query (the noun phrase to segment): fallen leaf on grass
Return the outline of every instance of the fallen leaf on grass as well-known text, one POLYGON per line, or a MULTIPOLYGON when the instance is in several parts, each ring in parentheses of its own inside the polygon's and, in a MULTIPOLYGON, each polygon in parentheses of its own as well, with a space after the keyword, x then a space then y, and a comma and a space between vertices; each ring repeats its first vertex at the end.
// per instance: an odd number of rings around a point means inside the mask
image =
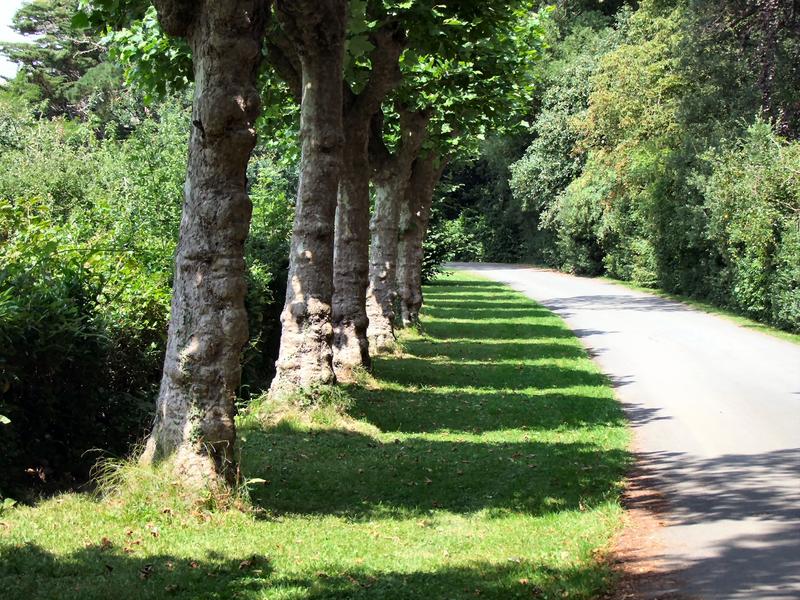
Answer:
POLYGON ((149 578, 152 574, 154 570, 153 564, 147 564, 139 569, 139 576, 141 579, 145 579, 149 578))

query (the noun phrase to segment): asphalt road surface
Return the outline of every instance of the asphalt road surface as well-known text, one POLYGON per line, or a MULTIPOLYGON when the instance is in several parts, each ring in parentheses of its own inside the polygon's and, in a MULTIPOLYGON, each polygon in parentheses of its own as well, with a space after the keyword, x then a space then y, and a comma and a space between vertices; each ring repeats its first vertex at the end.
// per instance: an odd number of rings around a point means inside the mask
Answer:
POLYGON ((456 264, 451 267, 472 271, 518 290, 559 314, 577 334, 605 373, 611 378, 635 430, 641 470, 666 499, 666 527, 661 530, 663 560, 678 573, 680 592, 707 600, 800 600, 800 347, 678 303, 599 280, 575 277, 538 268, 493 264, 456 264))

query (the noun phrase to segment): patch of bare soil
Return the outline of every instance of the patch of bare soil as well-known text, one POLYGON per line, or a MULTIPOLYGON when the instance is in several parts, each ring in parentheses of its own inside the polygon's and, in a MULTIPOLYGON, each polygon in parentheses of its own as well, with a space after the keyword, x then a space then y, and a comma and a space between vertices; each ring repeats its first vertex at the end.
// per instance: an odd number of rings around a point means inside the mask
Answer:
POLYGON ((667 517, 667 501, 656 487, 652 477, 638 463, 629 476, 623 499, 626 514, 624 527, 611 550, 610 559, 620 575, 616 589, 602 600, 693 600, 680 592, 679 574, 666 567, 663 557, 662 531, 667 517))

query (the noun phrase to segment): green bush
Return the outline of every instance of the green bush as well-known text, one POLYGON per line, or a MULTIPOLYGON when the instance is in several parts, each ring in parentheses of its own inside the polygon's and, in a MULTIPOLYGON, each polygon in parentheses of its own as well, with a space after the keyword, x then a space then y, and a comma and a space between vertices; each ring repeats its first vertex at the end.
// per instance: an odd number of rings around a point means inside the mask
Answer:
POLYGON ((43 482, 69 483, 74 478, 81 478, 94 459, 83 456, 86 451, 98 447, 113 453, 124 452, 142 431, 141 427, 152 411, 152 399, 160 370, 169 297, 163 276, 144 272, 129 253, 116 249, 110 237, 98 236, 89 243, 76 238, 73 222, 58 223, 47 204, 35 201, 0 202, 0 324, 0 386, 4 410, 11 423, 2 429, 4 481, 19 481, 25 471, 33 472, 43 482))
POLYGON ((622 9, 614 25, 590 15, 565 18, 565 36, 555 39, 543 76, 542 108, 533 126, 535 138, 521 159, 511 167, 511 190, 531 219, 527 227, 527 245, 535 259, 576 273, 603 274, 706 300, 786 329, 798 330, 800 259, 798 252, 798 143, 780 139, 775 132, 795 132, 796 113, 791 107, 797 91, 797 71, 788 68, 797 54, 796 38, 789 29, 777 38, 777 63, 768 107, 759 80, 768 56, 743 39, 760 36, 758 19, 739 21, 742 31, 734 31, 728 5, 706 2, 643 0, 636 10, 622 9), (771 125, 759 119, 748 129, 755 116, 766 112, 774 116, 771 125))
MULTIPOLYGON (((11 421, 0 426, 0 479, 7 485, 32 484, 56 487, 83 479, 98 453, 85 453, 93 448, 119 455, 144 434, 152 415, 162 367, 170 302, 174 251, 178 236, 185 172, 189 113, 184 102, 171 101, 150 110, 152 114, 121 140, 108 132, 100 138, 90 126, 67 121, 34 119, 13 103, 0 116, 0 413, 11 421)), ((245 352, 242 395, 245 399, 270 383, 279 333, 278 315, 283 295, 295 182, 291 167, 282 167, 262 149, 251 166, 253 224, 247 250, 251 342, 245 352)))
POLYGON ((703 188, 709 220, 709 233, 723 259, 722 277, 728 282, 728 305, 752 317, 794 330, 800 330, 800 247, 798 243, 800 226, 800 142, 789 143, 777 136, 769 124, 759 121, 748 129, 746 137, 727 149, 710 153, 711 174, 705 179, 703 188))

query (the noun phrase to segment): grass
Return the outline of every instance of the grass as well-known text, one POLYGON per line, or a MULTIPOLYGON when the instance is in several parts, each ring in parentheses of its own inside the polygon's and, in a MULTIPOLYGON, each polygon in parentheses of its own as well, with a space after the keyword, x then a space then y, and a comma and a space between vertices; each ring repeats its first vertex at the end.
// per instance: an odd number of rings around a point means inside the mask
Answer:
POLYGON ((683 303, 698 310, 725 318, 737 324, 742 327, 750 329, 788 341, 800 345, 800 333, 794 333, 751 319, 731 310, 719 307, 712 304, 681 295, 673 294, 659 289, 640 286, 627 281, 620 280, 606 276, 598 278, 636 291, 652 294, 666 299, 683 303))
POLYGON ((140 487, 102 499, 78 495, 66 495, 0 514, 0 593, 4 599, 134 599, 161 598, 324 599, 595 598, 610 586, 614 575, 602 556, 622 520, 618 498, 627 460, 628 430, 610 387, 564 324, 547 310, 503 286, 460 274, 427 287, 423 333, 405 333, 400 354, 377 360, 374 375, 322 407, 311 411, 290 410, 262 419, 254 412, 240 419, 243 470, 248 476, 252 510, 221 512, 183 506, 159 474, 133 473, 140 487))

